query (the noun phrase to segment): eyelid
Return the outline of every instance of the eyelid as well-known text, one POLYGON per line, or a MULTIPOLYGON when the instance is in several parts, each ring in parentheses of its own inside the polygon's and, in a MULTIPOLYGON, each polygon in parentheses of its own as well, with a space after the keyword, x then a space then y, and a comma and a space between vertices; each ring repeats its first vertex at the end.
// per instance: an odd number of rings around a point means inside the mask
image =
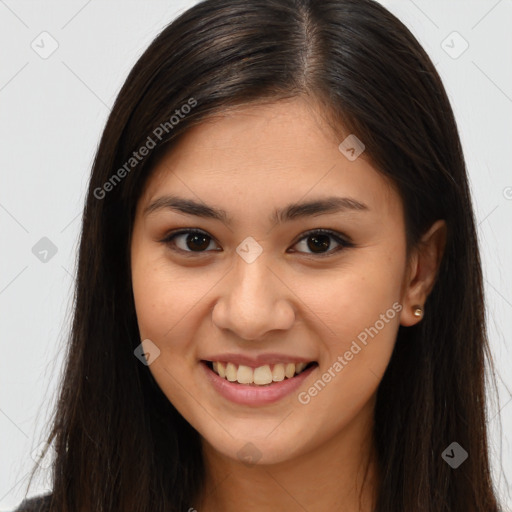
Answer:
MULTIPOLYGON (((307 253, 299 251, 292 251, 310 257, 327 257, 332 255, 342 249, 356 247, 351 238, 343 233, 325 228, 314 228, 300 234, 291 245, 293 247, 306 238, 315 234, 327 235, 333 238, 339 245, 339 246, 324 253, 307 253)), ((166 234, 159 242, 170 245, 176 236, 187 234, 201 234, 206 236, 219 245, 216 239, 206 231, 196 228, 180 228, 166 234)), ((193 255, 197 256, 206 254, 213 251, 185 251, 179 248, 173 247, 173 251, 188 255, 193 255)))

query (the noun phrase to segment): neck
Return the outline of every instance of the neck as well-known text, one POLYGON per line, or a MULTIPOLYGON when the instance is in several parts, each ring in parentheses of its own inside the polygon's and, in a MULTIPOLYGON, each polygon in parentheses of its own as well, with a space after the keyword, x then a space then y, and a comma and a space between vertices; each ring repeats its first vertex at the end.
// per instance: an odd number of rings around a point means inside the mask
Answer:
POLYGON ((363 421, 359 418, 320 446, 291 459, 276 464, 248 466, 218 452, 203 439, 203 450, 206 473, 205 485, 195 508, 201 512, 275 512, 275 510, 319 512, 338 510, 345 512, 371 512, 374 508, 378 475, 372 432, 373 410, 371 415, 361 413, 367 417, 363 421))

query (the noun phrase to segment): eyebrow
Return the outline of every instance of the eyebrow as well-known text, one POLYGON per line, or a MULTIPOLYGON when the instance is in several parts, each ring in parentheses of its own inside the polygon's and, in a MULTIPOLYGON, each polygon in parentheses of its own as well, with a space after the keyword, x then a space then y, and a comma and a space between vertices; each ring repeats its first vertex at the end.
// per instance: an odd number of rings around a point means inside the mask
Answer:
MULTIPOLYGON (((282 223, 300 218, 325 214, 346 212, 347 211, 370 211, 369 207, 365 204, 349 197, 341 197, 333 196, 300 203, 292 203, 283 208, 276 209, 270 217, 269 221, 273 224, 282 223)), ((191 215, 203 218, 218 220, 227 225, 232 225, 232 220, 225 210, 219 209, 191 199, 170 195, 166 195, 156 199, 146 206, 143 213, 144 216, 160 210, 173 210, 187 215, 191 215)))

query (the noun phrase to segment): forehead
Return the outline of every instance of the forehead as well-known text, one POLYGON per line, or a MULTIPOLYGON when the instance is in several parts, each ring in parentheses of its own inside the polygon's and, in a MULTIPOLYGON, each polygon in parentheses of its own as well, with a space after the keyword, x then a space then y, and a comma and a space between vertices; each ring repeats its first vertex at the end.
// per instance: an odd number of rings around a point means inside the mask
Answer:
POLYGON ((175 146, 159 161, 147 183, 141 202, 146 204, 160 194, 177 193, 210 204, 214 201, 219 207, 230 211, 230 204, 260 209, 266 204, 273 206, 307 197, 338 194, 353 197, 367 204, 380 213, 401 213, 400 200, 390 181, 373 167, 364 152, 356 160, 350 161, 338 148, 340 142, 315 107, 300 98, 263 105, 251 105, 230 109, 189 129, 175 146))

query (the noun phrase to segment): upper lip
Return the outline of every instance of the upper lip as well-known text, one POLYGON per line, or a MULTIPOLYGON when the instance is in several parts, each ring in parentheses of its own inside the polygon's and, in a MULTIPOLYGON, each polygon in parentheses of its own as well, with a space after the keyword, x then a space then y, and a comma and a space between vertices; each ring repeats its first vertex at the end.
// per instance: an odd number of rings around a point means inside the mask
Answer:
POLYGON ((237 365, 244 365, 249 367, 256 368, 267 364, 292 363, 309 363, 315 360, 314 359, 275 353, 267 353, 254 356, 249 356, 241 354, 231 353, 222 353, 205 357, 203 360, 215 362, 215 361, 226 362, 230 362, 237 365))

